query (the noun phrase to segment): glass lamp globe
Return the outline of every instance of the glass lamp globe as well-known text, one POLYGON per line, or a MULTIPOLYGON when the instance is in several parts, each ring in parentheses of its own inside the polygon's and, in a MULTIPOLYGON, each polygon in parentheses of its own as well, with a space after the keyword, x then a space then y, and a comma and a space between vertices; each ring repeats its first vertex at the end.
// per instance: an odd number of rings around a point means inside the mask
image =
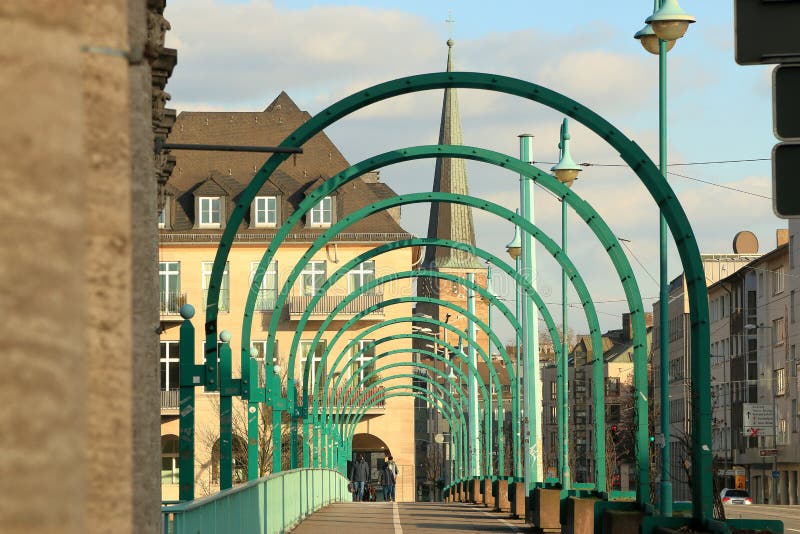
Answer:
MULTIPOLYGON (((659 55, 659 38, 653 30, 651 26, 648 23, 644 28, 635 34, 634 37, 639 40, 645 50, 650 53, 655 55, 659 55)), ((675 40, 671 41, 666 41, 666 51, 668 52, 675 46, 675 40)))
POLYGON ((695 18, 685 12, 680 6, 677 0, 663 0, 661 7, 656 10, 652 15, 645 20, 645 23, 650 24, 657 37, 665 41, 673 41, 682 37, 686 32, 690 23, 695 22, 695 18))

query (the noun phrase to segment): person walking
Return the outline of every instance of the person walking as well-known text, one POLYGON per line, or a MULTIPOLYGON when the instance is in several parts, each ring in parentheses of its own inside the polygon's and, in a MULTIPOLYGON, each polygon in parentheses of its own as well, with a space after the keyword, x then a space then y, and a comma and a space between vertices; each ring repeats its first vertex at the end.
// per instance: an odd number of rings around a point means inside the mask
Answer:
POLYGON ((398 473, 398 468, 391 455, 389 456, 383 471, 384 491, 384 501, 395 501, 395 490, 396 480, 398 473))
POLYGON ((369 466, 362 455, 359 455, 357 460, 353 465, 350 478, 354 485, 354 501, 362 501, 364 497, 364 492, 366 483, 369 477, 369 466))

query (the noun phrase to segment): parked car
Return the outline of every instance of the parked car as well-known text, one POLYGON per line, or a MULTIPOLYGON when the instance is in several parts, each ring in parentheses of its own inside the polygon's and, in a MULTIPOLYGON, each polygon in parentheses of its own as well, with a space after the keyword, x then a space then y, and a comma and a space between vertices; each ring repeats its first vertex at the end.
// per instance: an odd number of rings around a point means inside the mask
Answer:
POLYGON ((753 503, 751 498, 746 490, 726 488, 720 492, 720 497, 723 504, 738 504, 749 505, 753 503))

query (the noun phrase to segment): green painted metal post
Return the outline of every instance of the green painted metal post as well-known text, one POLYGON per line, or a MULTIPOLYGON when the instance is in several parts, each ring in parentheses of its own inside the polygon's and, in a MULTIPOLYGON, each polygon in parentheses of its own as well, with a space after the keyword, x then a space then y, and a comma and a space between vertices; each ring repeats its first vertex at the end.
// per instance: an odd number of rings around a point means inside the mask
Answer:
POLYGON ((219 393, 220 415, 219 459, 220 463, 220 490, 232 488, 232 469, 233 465, 232 442, 233 438, 232 423, 232 397, 229 387, 231 380, 231 352, 230 343, 231 335, 226 329, 220 333, 220 339, 222 343, 219 347, 219 374, 220 384, 219 393))
MULTIPOLYGON (((247 431, 248 435, 247 452, 247 475, 248 481, 259 478, 258 452, 259 434, 259 401, 248 400, 247 405, 247 431)), ((242 362, 243 368, 248 368, 248 373, 242 375, 242 399, 252 399, 249 389, 250 377, 258 377, 258 366, 256 358, 260 355, 255 347, 251 347, 249 351, 250 357, 242 362)))
MULTIPOLYGON (((503 421, 502 417, 503 409, 502 402, 496 401, 498 437, 497 442, 497 475, 502 476, 505 472, 504 444, 503 421)), ((490 262, 487 262, 487 278, 486 289, 489 294, 493 294, 492 279, 492 266, 490 262)), ((492 300, 487 300, 488 313, 487 322, 490 331, 492 331, 492 300)), ((491 358, 492 355, 492 340, 489 336, 488 345, 488 351, 491 358)), ((489 445, 488 450, 491 456, 493 448, 489 445)), ((490 458, 490 466, 493 466, 493 462, 490 458)), ((490 471, 490 475, 495 474, 490 471)))
MULTIPOLYGON (((661 431, 664 439, 661 452, 660 512, 664 516, 672 516, 672 487, 670 473, 670 417, 669 394, 669 360, 668 273, 667 257, 668 253, 667 232, 667 225, 663 210, 660 210, 659 225, 660 276, 659 287, 659 359, 660 379, 661 431)), ((665 181, 667 169, 667 77, 667 57, 666 42, 659 39, 659 166, 665 181)), ((661 0, 656 0, 659 8, 661 0)))
POLYGON ((195 336, 195 330, 190 320, 195 314, 194 308, 188 304, 184 304, 181 308, 180 313, 184 320, 180 326, 179 345, 180 389, 179 452, 179 500, 184 501, 194 500, 194 429, 195 387, 201 384, 204 373, 195 372, 194 350, 195 336))
MULTIPOLYGON (((513 436, 512 451, 514 459, 514 477, 516 482, 521 482, 523 479, 523 452, 521 446, 521 434, 522 430, 518 422, 520 418, 519 416, 512 419, 512 432, 513 436)), ((522 375, 521 352, 521 346, 522 338, 518 335, 515 342, 515 369, 516 379, 514 384, 517 399, 521 398, 522 375)), ((515 310, 518 321, 521 321, 521 289, 518 282, 515 281, 515 310)), ((515 268, 516 272, 520 272, 520 258, 518 254, 515 260, 515 268)), ((515 227, 516 236, 519 238, 519 228, 515 227)), ((522 412, 522 402, 516 409, 522 412)))
POLYGON ((273 462, 272 473, 279 473, 282 469, 282 441, 281 437, 282 431, 282 421, 281 410, 276 408, 273 404, 272 411, 272 425, 273 429, 272 434, 272 452, 273 462))
MULTIPOLYGON (((525 294, 522 300, 522 316, 523 338, 522 345, 524 350, 525 370, 523 374, 525 407, 524 414, 527 421, 527 447, 524 452, 525 462, 525 483, 528 492, 532 491, 536 483, 542 482, 543 466, 542 458, 541 415, 542 408, 541 399, 541 383, 539 363, 538 316, 532 300, 525 294)), ((533 236, 526 232, 522 234, 521 263, 522 274, 535 288, 537 285, 535 247, 533 236)), ((520 205, 521 217, 534 223, 534 190, 533 179, 520 173, 520 205)), ((532 135, 524 134, 520 136, 520 159, 528 164, 533 162, 531 143, 532 135)))
MULTIPOLYGON (((470 476, 475 477, 480 476, 480 461, 481 455, 479 421, 480 417, 480 412, 478 406, 477 383, 477 376, 471 376, 468 383, 469 399, 468 409, 469 419, 469 436, 470 476)), ((472 288, 468 289, 467 304, 467 308, 470 314, 474 315, 475 311, 475 294, 472 288)), ((467 327, 468 331, 467 335, 472 342, 476 341, 476 332, 475 323, 470 319, 468 319, 467 327)), ((474 346, 471 342, 468 347, 468 352, 469 360, 472 366, 477 366, 477 355, 474 346)), ((474 273, 467 273, 467 280, 474 284, 474 273)))
MULTIPOLYGON (((559 470, 562 489, 567 490, 571 488, 571 480, 569 464, 569 456, 568 415, 569 411, 568 398, 568 369, 569 349, 568 322, 567 277, 566 271, 562 268, 562 349, 558 363, 557 382, 558 423, 559 441, 559 470)), ((567 209, 566 202, 561 201, 562 219, 562 249, 567 255, 567 209)))

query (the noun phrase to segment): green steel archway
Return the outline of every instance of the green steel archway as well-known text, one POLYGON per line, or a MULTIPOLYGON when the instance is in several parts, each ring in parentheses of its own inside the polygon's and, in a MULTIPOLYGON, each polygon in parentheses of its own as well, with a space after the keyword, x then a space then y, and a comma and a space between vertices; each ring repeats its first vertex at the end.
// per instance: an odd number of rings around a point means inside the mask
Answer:
MULTIPOLYGON (((459 242, 437 239, 416 238, 385 244, 365 252, 345 264, 332 275, 320 289, 319 293, 310 301, 309 310, 318 301, 322 294, 350 269, 362 262, 385 252, 400 248, 433 244, 468 251, 490 262, 515 280, 531 298, 543 304, 532 285, 526 279, 507 264, 492 254, 459 242)), ((583 304, 588 323, 591 327, 591 332, 594 357, 593 372, 602 376, 603 369, 601 336, 597 315, 587 290, 579 274, 573 268, 571 280, 583 304)), ((604 459, 597 462, 596 479, 599 487, 605 487, 605 467, 604 413, 595 410, 595 447, 596 457, 604 459)), ((602 406, 604 402, 604 389, 600 380, 595 380, 593 399, 602 406)), ((293 359, 299 339, 295 338, 290 353, 289 368, 293 369, 293 359)), ((304 374, 303 390, 307 392, 309 372, 307 365, 304 374)), ((319 330, 311 345, 318 343, 322 335, 319 330)), ((362 312, 346 323, 350 325, 353 320, 362 317, 368 313, 362 312)), ((562 255, 560 260, 569 262, 569 259, 562 255)), ((449 304, 438 301, 435 304, 449 306, 449 304)), ((500 341, 495 338, 494 342, 500 346, 500 341)), ((368 310, 373 310, 378 308, 369 306, 368 310)), ((408 296, 409 301, 418 301, 408 296)), ((339 340, 336 334, 333 340, 339 340)), ((294 391, 293 386, 289 391, 294 391)), ((289 376, 293 376, 292 370, 289 376)))
MULTIPOLYGON (((622 158, 640 178, 662 211, 674 237, 686 275, 692 328, 691 353, 693 384, 692 451, 694 460, 692 465, 695 488, 693 495, 693 517, 702 524, 712 517, 710 402, 708 395, 710 381, 708 305, 704 274, 698 248, 686 215, 666 181, 652 162, 638 146, 607 121, 578 102, 539 85, 508 77, 482 73, 446 72, 413 76, 379 84, 337 102, 306 122, 282 142, 281 146, 300 146, 328 125, 365 106, 399 95, 426 90, 457 87, 489 90, 520 96, 562 112, 580 122, 599 135, 620 152, 622 158)), ((206 384, 208 389, 216 389, 215 339, 220 285, 227 256, 245 212, 258 190, 287 155, 275 154, 262 167, 242 194, 225 230, 215 259, 207 301, 206 330, 208 352, 207 357, 206 384)), ((639 478, 640 486, 649 481, 649 473, 639 478)), ((297 220, 286 228, 287 233, 297 220)), ((302 209, 311 208, 311 202, 302 209)), ((242 341, 249 342, 249 336, 242 341)))

